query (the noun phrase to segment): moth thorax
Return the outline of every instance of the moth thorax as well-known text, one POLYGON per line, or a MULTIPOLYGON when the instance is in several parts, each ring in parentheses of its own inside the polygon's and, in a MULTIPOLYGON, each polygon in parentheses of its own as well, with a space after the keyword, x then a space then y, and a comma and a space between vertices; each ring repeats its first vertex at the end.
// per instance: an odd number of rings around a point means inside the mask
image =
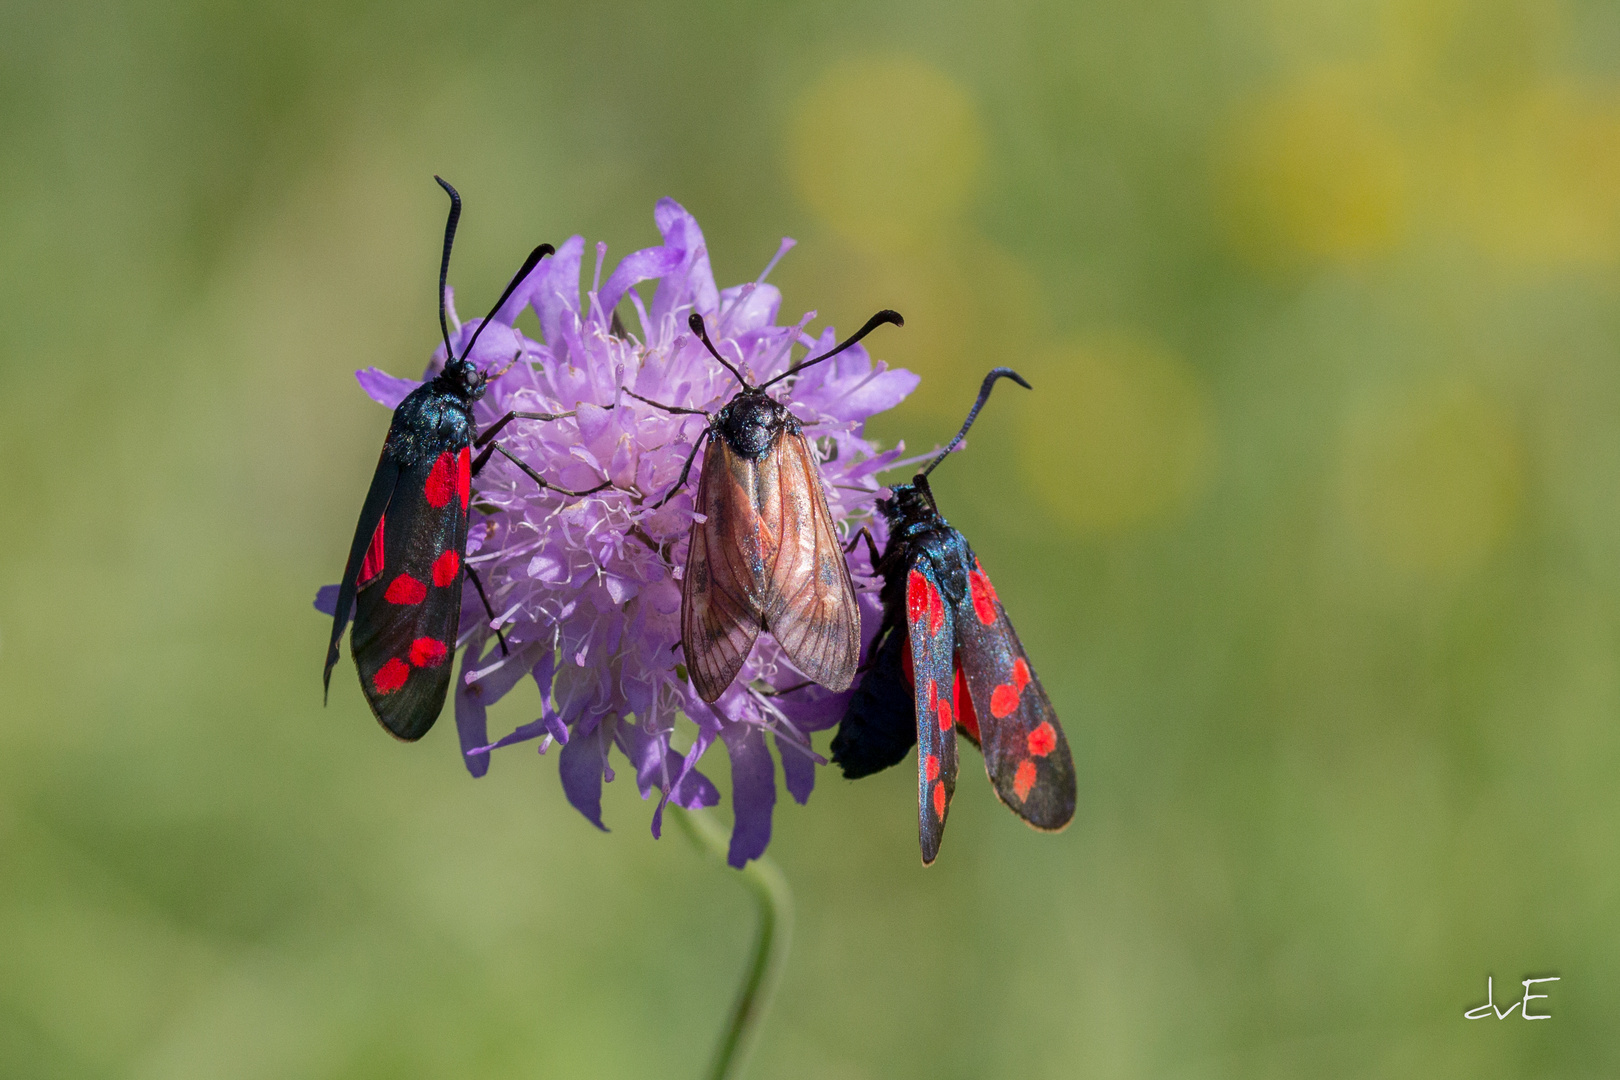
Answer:
POLYGON ((716 429, 733 451, 744 457, 761 458, 771 449, 781 431, 790 425, 791 415, 786 408, 763 394, 745 393, 739 395, 724 407, 716 420, 716 429))

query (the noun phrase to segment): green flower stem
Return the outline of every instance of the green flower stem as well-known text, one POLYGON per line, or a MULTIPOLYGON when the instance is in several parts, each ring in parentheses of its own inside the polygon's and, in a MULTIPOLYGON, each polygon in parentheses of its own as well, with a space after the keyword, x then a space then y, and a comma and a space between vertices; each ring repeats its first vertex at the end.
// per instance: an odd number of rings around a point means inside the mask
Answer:
MULTIPOLYGON (((757 1041, 781 975, 790 943, 793 918, 793 898, 785 877, 770 859, 762 857, 749 863, 740 875, 754 892, 759 908, 759 928, 753 956, 719 1044, 708 1076, 713 1080, 729 1080, 740 1075, 757 1041)), ((728 857, 728 840, 720 825, 707 813, 671 809, 692 840, 722 860, 728 857)))

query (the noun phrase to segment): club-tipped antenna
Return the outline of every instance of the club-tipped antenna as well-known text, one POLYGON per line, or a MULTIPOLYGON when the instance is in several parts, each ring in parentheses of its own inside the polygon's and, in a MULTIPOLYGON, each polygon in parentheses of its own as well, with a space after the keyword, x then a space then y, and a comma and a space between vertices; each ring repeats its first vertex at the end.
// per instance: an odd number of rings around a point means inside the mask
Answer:
POLYGON ((737 368, 720 354, 709 338, 702 316, 694 311, 689 318, 689 327, 711 354, 747 388, 751 387, 749 382, 737 368))
POLYGON ((872 316, 862 328, 828 352, 801 362, 761 385, 760 389, 764 389, 808 367, 830 358, 846 350, 861 340, 880 325, 891 323, 898 326, 904 326, 903 317, 897 312, 890 309, 884 309, 872 316))
POLYGON ((924 478, 960 444, 973 424, 978 414, 987 401, 997 379, 1005 377, 1010 379, 1027 389, 1032 389, 1029 383, 1013 370, 1006 367, 998 367, 993 369, 986 375, 977 398, 961 428, 955 436, 923 470, 917 475, 924 478))
POLYGON ((441 331, 446 349, 446 359, 454 355, 448 332, 446 306, 447 277, 453 243, 461 211, 461 199, 455 188, 436 174, 434 178, 449 196, 451 200, 451 206, 445 230, 438 290, 438 308, 441 331))
POLYGON ((504 304, 544 257, 554 254, 555 250, 551 244, 543 243, 533 250, 474 333, 460 359, 464 360, 469 356, 478 338, 504 304))

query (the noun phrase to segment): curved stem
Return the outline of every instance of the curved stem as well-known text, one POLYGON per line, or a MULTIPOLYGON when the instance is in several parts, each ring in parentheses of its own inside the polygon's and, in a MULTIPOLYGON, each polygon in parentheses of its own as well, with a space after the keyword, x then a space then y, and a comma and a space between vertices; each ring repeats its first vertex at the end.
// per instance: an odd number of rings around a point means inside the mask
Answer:
MULTIPOLYGON (((715 1053, 708 1076, 713 1080, 727 1080, 739 1076, 757 1041, 781 974, 790 943, 793 918, 793 898, 785 877, 770 859, 762 857, 747 864, 740 874, 753 891, 759 907, 760 922, 753 956, 715 1053)), ((707 813, 671 809, 693 841, 724 861, 728 856, 728 841, 722 829, 707 813)))

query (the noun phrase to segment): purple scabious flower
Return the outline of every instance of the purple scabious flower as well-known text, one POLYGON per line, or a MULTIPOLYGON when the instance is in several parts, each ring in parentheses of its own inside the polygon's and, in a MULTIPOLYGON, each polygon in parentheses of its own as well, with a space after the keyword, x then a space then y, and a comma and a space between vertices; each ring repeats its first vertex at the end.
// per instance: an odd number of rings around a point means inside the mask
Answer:
MULTIPOLYGON (((734 820, 728 861, 739 868, 767 847, 776 792, 774 741, 788 792, 806 803, 821 759, 809 736, 838 722, 850 696, 805 683, 769 635, 762 635, 733 685, 713 705, 703 702, 680 666, 680 579, 693 517, 691 489, 652 509, 676 480, 704 425, 703 417, 672 415, 621 392, 621 387, 665 404, 714 412, 740 388, 686 327, 691 311, 703 315, 715 346, 758 383, 788 368, 794 346, 825 352, 838 341, 831 326, 814 338, 805 332, 814 311, 790 326, 777 324, 781 295, 764 277, 794 242, 785 241, 757 281, 718 290, 698 223, 680 204, 665 198, 654 210, 663 245, 628 254, 602 281, 605 244, 598 244, 590 290, 581 296, 582 237, 573 236, 522 283, 477 340, 472 360, 493 375, 476 417, 484 427, 511 410, 577 413, 557 422, 516 421, 502 432, 501 443, 551 483, 580 491, 610 480, 613 486, 583 498, 542 489, 503 456, 494 456, 478 477, 466 562, 480 575, 496 615, 493 625, 473 589, 464 590, 460 645, 466 646, 453 700, 464 762, 475 777, 485 774, 495 749, 537 739, 541 754, 556 743, 561 781, 569 802, 601 829, 601 784, 614 778, 613 748, 627 759, 643 799, 657 796, 651 831, 659 836, 664 805, 715 806, 720 792, 697 766, 717 740, 730 759, 734 820), (539 718, 494 741, 487 731, 486 710, 527 678, 539 689, 539 718), (512 325, 526 305, 538 315, 543 342, 533 341, 512 325), (626 298, 639 320, 639 334, 618 330, 614 315, 626 298), (684 753, 671 744, 681 714, 697 729, 684 753), (650 306, 632 285, 655 280, 650 306), (509 653, 500 652, 493 626, 504 631, 509 653)), ((774 396, 792 410, 821 451, 829 508, 843 535, 864 524, 883 545, 886 526, 873 511, 880 471, 900 463, 901 446, 882 453, 862 434, 866 419, 899 403, 919 382, 917 375, 877 363, 860 344, 782 384, 774 396)), ((881 611, 864 544, 851 555, 865 643, 876 633, 881 611)), ((367 369, 356 376, 372 399, 392 408, 419 383, 367 369)), ((480 324, 457 322, 450 343, 461 350, 480 324)), ((427 371, 432 376, 446 359, 441 345, 427 371)), ((700 474, 702 450, 687 489, 700 474)))

